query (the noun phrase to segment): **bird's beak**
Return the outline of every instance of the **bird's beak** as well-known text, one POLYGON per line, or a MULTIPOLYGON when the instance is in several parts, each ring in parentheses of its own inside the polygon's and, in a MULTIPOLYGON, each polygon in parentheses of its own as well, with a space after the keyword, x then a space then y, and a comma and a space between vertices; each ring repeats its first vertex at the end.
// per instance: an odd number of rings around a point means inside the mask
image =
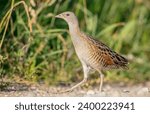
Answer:
POLYGON ((62 18, 62 16, 63 15, 59 14, 54 17, 56 18, 62 18))
POLYGON ((58 15, 56 15, 55 18, 60 18, 60 16, 58 15))

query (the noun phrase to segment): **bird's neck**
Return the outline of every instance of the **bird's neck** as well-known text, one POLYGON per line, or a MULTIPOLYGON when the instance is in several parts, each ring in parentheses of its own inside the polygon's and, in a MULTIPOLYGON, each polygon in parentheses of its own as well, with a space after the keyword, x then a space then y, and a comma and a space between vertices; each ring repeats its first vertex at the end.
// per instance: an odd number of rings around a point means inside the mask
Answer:
POLYGON ((80 36, 81 32, 80 31, 79 24, 77 23, 75 24, 69 24, 69 31, 72 38, 72 39, 76 38, 80 38, 77 36, 80 36))
MULTIPOLYGON (((72 40, 73 44, 74 45, 76 51, 77 50, 80 49, 80 47, 85 46, 83 45, 85 41, 84 41, 84 37, 82 37, 82 32, 80 31, 79 25, 77 24, 73 26, 73 25, 69 25, 69 31, 71 36, 71 40, 72 40)), ((82 48, 81 49, 82 49, 82 48)))
POLYGON ((70 18, 69 20, 65 19, 68 24, 69 28, 69 32, 71 36, 71 38, 73 42, 73 44, 78 43, 80 41, 81 41, 82 38, 81 35, 82 34, 80 30, 78 20, 76 16, 73 17, 75 18, 70 18))

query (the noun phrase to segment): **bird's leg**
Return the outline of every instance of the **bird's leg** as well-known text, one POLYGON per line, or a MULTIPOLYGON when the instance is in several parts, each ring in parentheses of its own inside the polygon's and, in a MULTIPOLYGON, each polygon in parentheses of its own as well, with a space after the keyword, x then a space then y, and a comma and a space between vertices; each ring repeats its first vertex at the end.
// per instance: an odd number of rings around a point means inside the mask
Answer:
POLYGON ((103 78, 104 76, 102 72, 101 71, 99 72, 100 76, 100 83, 99 90, 101 93, 102 89, 103 83, 103 78))
POLYGON ((88 75, 90 68, 85 64, 81 65, 83 66, 84 77, 82 81, 69 89, 66 90, 59 93, 63 93, 72 91, 76 88, 80 86, 86 82, 88 77, 88 75))

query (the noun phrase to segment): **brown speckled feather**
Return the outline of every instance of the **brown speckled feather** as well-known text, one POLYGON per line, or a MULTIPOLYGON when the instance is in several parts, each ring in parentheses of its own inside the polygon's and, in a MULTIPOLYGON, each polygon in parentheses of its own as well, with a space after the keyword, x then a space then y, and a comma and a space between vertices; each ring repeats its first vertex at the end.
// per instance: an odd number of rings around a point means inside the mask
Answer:
POLYGON ((115 68, 120 69, 118 68, 124 69, 128 69, 127 64, 128 64, 128 60, 114 51, 111 50, 108 46, 101 42, 92 38, 91 36, 86 35, 83 33, 81 34, 85 35, 83 37, 88 39, 88 41, 90 44, 90 45, 94 46, 95 50, 98 53, 94 53, 100 56, 98 57, 100 58, 96 58, 100 60, 96 61, 100 63, 98 64, 101 64, 103 70, 108 69, 106 70, 111 69, 117 69, 115 68))

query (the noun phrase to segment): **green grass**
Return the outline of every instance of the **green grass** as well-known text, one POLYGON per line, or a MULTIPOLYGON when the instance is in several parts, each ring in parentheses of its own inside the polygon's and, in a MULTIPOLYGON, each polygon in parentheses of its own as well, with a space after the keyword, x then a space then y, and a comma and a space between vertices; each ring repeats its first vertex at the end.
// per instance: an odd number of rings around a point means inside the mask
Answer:
MULTIPOLYGON (((1 3, 0 10, 0 53, 0 78, 12 78, 19 77, 28 80, 38 82, 43 82, 49 84, 58 84, 61 82, 70 83, 68 82, 80 80, 83 77, 81 65, 77 57, 74 52, 70 37, 68 33, 68 28, 66 23, 62 20, 54 18, 54 15, 66 11, 73 11, 77 16, 79 20, 80 26, 83 31, 93 36, 107 44, 111 48, 119 53, 121 53, 128 58, 130 62, 129 67, 130 69, 126 71, 122 71, 114 70, 109 72, 105 72, 106 80, 119 81, 123 81, 144 82, 150 80, 150 34, 150 4, 149 0, 127 0, 122 2, 122 0, 112 0, 114 1, 106 0, 98 0, 94 1, 88 0, 66 0, 62 1, 58 0, 42 0, 38 1, 34 0, 30 0, 34 2, 32 3, 28 0, 25 1, 25 2, 17 0, 10 1, 3 1, 3 6, 1 3)), ((95 79, 99 78, 96 75, 95 79)))

